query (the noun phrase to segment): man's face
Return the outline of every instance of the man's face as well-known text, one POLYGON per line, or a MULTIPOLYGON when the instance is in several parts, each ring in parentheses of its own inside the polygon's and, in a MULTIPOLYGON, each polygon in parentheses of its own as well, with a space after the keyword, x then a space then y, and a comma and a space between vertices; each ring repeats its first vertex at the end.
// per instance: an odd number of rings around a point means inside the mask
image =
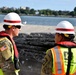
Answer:
POLYGON ((13 36, 18 36, 20 29, 21 31, 21 26, 14 26, 13 32, 13 36))

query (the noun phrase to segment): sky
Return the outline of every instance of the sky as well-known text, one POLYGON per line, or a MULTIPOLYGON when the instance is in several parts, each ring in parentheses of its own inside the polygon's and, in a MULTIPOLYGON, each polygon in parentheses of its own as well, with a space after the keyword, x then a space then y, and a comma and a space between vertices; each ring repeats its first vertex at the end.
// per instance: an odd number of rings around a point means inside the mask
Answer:
POLYGON ((73 11, 76 6, 76 0, 0 0, 0 7, 6 6, 9 7, 13 7, 20 8, 21 6, 25 7, 29 7, 35 9, 36 10, 45 9, 56 10, 60 10, 73 11))

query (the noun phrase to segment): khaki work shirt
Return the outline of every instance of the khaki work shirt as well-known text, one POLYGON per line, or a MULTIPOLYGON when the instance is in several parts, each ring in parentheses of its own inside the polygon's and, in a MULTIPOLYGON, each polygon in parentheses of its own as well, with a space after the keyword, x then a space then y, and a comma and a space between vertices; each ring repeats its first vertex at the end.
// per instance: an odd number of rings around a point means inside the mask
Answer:
POLYGON ((12 54, 14 54, 13 46, 11 42, 8 38, 4 37, 2 38, 0 38, 0 67, 2 70, 4 74, 5 75, 15 75, 14 70, 15 72, 14 62, 13 64, 12 58, 12 54))

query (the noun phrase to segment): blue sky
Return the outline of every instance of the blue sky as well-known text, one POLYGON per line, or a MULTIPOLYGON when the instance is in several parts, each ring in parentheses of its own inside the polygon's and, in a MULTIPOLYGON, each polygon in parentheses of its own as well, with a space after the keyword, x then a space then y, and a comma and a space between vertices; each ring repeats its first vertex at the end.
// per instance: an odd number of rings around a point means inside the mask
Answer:
POLYGON ((73 11, 74 9, 75 6, 76 8, 76 0, 0 0, 0 7, 6 6, 9 7, 14 7, 19 8, 21 6, 33 8, 37 10, 40 9, 45 9, 58 10, 66 10, 73 11))

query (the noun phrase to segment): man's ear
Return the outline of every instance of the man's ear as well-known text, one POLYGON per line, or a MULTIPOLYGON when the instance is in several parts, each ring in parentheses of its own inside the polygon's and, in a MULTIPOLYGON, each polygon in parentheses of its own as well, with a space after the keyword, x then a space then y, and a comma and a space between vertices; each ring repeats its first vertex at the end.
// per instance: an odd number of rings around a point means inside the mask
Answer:
POLYGON ((65 38, 61 35, 58 37, 60 37, 60 41, 63 41, 64 39, 65 38))
POLYGON ((15 27, 12 27, 13 32, 15 29, 15 27))
POLYGON ((15 30, 13 27, 13 32, 15 30))

